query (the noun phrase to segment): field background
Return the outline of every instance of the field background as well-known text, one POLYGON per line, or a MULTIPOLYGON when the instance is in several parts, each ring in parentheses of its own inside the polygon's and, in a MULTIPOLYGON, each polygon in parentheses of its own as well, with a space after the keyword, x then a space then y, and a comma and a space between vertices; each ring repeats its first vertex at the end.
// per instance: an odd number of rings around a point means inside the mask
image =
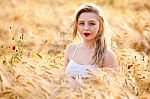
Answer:
MULTIPOLYGON (((96 76, 95 79, 85 79, 84 82, 85 82, 83 86, 77 86, 71 87, 67 84, 67 80, 64 74, 63 58, 65 48, 69 43, 74 42, 71 37, 72 33, 70 26, 73 17, 72 16, 76 8, 81 4, 85 2, 91 2, 91 0, 20 0, 0 0, 0 99, 134 99, 138 98, 143 99, 150 99, 150 4, 149 0, 93 0, 93 2, 101 6, 109 23, 113 33, 112 36, 112 48, 115 52, 119 68, 117 73, 110 70, 100 70, 100 73, 96 74, 92 74, 96 76)), ((79 82, 80 78, 77 78, 75 80, 79 82)))

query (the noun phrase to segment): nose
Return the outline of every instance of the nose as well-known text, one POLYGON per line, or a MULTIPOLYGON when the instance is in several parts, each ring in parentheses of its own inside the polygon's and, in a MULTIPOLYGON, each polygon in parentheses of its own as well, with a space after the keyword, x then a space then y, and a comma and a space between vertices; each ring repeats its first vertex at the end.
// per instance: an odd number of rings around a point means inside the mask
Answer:
POLYGON ((88 24, 85 24, 84 26, 84 30, 89 30, 90 28, 88 24))

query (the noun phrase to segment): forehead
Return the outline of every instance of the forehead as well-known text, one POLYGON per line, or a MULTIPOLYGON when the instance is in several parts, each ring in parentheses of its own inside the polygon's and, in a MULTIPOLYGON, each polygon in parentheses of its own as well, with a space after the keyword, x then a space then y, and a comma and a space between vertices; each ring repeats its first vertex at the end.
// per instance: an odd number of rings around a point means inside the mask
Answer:
POLYGON ((78 18, 78 21, 90 21, 88 20, 98 21, 98 15, 92 12, 84 12, 80 14, 78 18))

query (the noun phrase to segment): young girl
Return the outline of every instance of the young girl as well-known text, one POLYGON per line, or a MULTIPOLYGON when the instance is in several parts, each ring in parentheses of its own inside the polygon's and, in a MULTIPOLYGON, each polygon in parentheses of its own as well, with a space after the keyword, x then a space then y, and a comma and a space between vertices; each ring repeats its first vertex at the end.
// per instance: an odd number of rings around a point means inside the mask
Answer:
POLYGON ((83 77, 87 76, 87 70, 90 71, 97 71, 99 67, 100 68, 112 68, 117 65, 116 64, 115 56, 112 50, 108 49, 106 37, 106 33, 107 29, 106 21, 104 18, 103 12, 102 9, 95 4, 91 3, 88 3, 81 5, 75 14, 75 17, 73 25, 74 30, 73 31, 73 35, 74 39, 77 35, 79 33, 82 38, 82 41, 78 43, 74 43, 67 46, 65 53, 65 62, 64 64, 66 68, 65 73, 68 75, 75 76, 79 76, 83 77))

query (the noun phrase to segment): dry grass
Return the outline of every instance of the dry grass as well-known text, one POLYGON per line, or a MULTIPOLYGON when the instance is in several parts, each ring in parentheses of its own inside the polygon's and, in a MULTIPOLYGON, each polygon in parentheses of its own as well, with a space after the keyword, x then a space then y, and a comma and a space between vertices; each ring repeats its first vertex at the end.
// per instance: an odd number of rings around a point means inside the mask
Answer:
POLYGON ((72 15, 75 9, 82 3, 90 0, 79 1, 75 0, 66 1, 62 0, 54 0, 56 1, 48 0, 0 0, 0 69, 0 99, 69 99, 136 99, 150 99, 150 30, 150 5, 149 0, 129 0, 125 1, 115 0, 108 0, 107 2, 104 0, 95 0, 96 3, 101 4, 104 10, 111 27, 113 33, 112 38, 112 47, 116 54, 119 67, 117 72, 109 70, 100 69, 98 73, 93 73, 89 72, 93 78, 89 79, 74 78, 75 82, 83 82, 82 85, 76 86, 72 86, 68 85, 69 79, 64 74, 63 60, 63 56, 64 50, 67 44, 73 42, 71 39, 71 31, 69 25, 72 19, 72 15))

